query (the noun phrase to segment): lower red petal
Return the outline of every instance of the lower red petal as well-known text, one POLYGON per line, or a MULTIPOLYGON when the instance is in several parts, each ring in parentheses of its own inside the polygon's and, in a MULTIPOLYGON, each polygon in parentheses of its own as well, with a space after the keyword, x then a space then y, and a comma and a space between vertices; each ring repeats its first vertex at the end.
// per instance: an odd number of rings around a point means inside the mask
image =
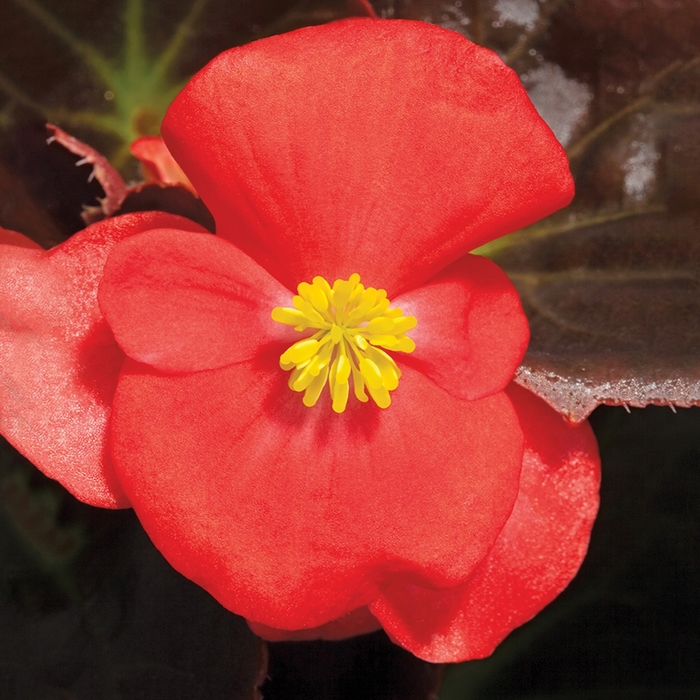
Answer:
POLYGON ((115 399, 112 429, 113 455, 119 478, 151 539, 175 568, 208 590, 227 608, 270 627, 292 630, 322 625, 376 599, 381 588, 395 581, 445 587, 462 581, 486 555, 510 513, 516 496, 522 455, 521 431, 509 401, 502 393, 473 403, 455 399, 417 372, 407 368, 387 410, 356 402, 340 415, 332 413, 327 395, 312 410, 302 405, 300 396, 288 389, 275 352, 256 361, 189 375, 160 375, 132 361, 126 362, 115 399))
POLYGON ((366 606, 350 612, 339 618, 319 627, 291 631, 274 628, 249 620, 248 625, 254 633, 268 641, 306 641, 319 639, 333 641, 369 633, 382 629, 380 624, 366 606))
POLYGON ((586 553, 591 529, 598 508, 599 460, 595 438, 587 423, 572 427, 558 414, 529 392, 511 383, 508 393, 515 406, 525 434, 525 453, 519 494, 513 512, 488 557, 463 585, 447 590, 437 590, 415 585, 396 585, 385 587, 382 596, 369 607, 393 640, 420 657, 432 662, 455 662, 488 656, 508 633, 531 618, 560 593, 575 575, 586 553))

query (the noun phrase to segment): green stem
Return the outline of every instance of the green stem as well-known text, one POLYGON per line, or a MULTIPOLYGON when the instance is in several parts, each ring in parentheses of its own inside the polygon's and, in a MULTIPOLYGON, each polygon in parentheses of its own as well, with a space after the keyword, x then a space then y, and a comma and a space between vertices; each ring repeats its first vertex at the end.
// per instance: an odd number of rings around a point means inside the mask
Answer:
POLYGON ((664 213, 666 208, 660 204, 641 208, 627 209, 619 211, 598 213, 592 216, 579 217, 563 221, 548 221, 531 226, 490 242, 476 249, 472 253, 486 257, 493 258, 503 251, 516 246, 528 245, 533 242, 556 235, 596 225, 618 221, 633 217, 651 214, 664 213))
POLYGON ((39 103, 35 101, 14 84, 11 80, 1 73, 0 74, 0 90, 4 92, 13 100, 17 103, 41 114, 45 113, 46 109, 39 103))
POLYGON ((83 126, 123 138, 123 131, 120 119, 113 115, 89 111, 76 112, 64 109, 47 107, 37 102, 27 95, 4 75, 0 72, 0 91, 4 92, 16 103, 34 111, 51 122, 62 123, 68 123, 75 126, 83 126))
POLYGON ((124 17, 125 35, 125 44, 124 67, 129 82, 137 81, 142 78, 146 63, 145 50, 145 42, 143 22, 143 0, 127 0, 124 17))
POLYGON ((179 55, 184 45, 193 36, 193 26, 210 0, 194 0, 189 12, 179 25, 167 46, 155 64, 152 73, 155 80, 161 80, 172 66, 179 55))
POLYGON ((50 122, 65 123, 74 126, 87 127, 100 132, 116 136, 120 139, 124 139, 124 131, 121 119, 115 115, 100 113, 89 111, 76 112, 62 109, 46 109, 43 113, 50 122))

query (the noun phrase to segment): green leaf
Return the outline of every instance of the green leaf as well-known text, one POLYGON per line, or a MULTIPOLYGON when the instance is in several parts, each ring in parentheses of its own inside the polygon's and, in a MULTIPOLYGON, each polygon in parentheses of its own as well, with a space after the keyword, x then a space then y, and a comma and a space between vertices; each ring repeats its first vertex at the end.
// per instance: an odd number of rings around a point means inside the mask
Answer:
POLYGON ((62 127, 109 156, 116 167, 124 167, 127 162, 129 144, 140 135, 157 135, 166 109, 191 75, 221 51, 255 37, 263 23, 287 9, 270 0, 259 4, 214 3, 209 0, 101 0, 75 0, 68 4, 61 0, 7 0, 0 4, 0 115, 6 126, 21 118, 24 110, 62 127))

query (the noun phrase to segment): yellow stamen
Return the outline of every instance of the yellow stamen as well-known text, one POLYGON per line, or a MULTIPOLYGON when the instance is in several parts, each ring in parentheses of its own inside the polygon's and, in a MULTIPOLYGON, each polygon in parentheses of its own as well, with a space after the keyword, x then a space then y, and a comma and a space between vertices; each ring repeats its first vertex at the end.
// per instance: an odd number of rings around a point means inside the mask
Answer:
POLYGON ((355 273, 346 280, 337 280, 331 285, 322 277, 314 277, 311 284, 303 282, 298 285, 298 294, 293 297, 293 307, 277 307, 272 310, 272 320, 291 326, 298 332, 306 331, 312 334, 290 346, 280 357, 280 366, 291 373, 288 384, 292 390, 304 393, 303 404, 310 407, 316 404, 325 385, 329 385, 333 411, 340 413, 345 410, 350 394, 350 379, 357 401, 368 402, 368 394, 380 408, 387 408, 391 402, 389 392, 397 388, 401 373, 393 358, 385 351, 411 353, 415 348, 415 342, 404 334, 417 326, 416 317, 403 315, 401 309, 391 307, 385 289, 365 288, 360 282, 360 276, 355 273))

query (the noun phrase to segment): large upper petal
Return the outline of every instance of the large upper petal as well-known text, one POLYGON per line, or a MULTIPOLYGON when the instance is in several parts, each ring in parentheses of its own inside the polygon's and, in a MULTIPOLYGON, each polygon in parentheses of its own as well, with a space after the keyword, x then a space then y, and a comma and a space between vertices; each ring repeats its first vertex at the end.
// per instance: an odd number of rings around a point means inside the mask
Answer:
POLYGON ((149 536, 175 568, 206 589, 227 608, 270 627, 293 629, 323 625, 376 599, 380 588, 395 580, 438 586, 456 585, 485 557, 510 513, 517 492, 522 453, 521 432, 509 400, 501 393, 473 403, 455 399, 413 369, 407 368, 387 410, 356 402, 340 415, 333 413, 326 395, 310 410, 286 385, 286 375, 279 369, 277 351, 251 361, 187 375, 160 374, 131 360, 126 360, 115 397, 112 425, 112 451, 118 477, 149 536))
POLYGON ((105 445, 107 421, 118 374, 124 357, 103 318, 97 303, 97 287, 108 252, 119 240, 150 228, 167 226, 195 230, 200 228, 183 218, 161 213, 140 213, 106 220, 88 227, 49 252, 15 245, 0 245, 0 433, 47 475, 59 481, 81 501, 105 507, 125 507, 128 502, 117 481, 105 445))
POLYGON ((503 390, 510 382, 525 352, 529 338, 529 328, 517 291, 504 272, 489 259, 467 254, 420 287, 397 297, 392 301, 407 315, 415 315, 419 324, 408 333, 417 345, 411 354, 398 356, 401 362, 415 367, 447 391, 460 398, 472 400, 503 390))
POLYGON ((196 75, 171 106, 162 125, 165 142, 216 219, 217 233, 232 240, 290 288, 319 274, 331 280, 358 272, 366 283, 376 286, 381 277, 390 295, 416 286, 450 262, 487 241, 526 225, 566 205, 574 192, 566 158, 558 142, 532 106, 517 77, 492 51, 476 46, 457 33, 419 22, 352 19, 267 38, 223 53, 196 75))
POLYGON ((525 434, 525 451, 519 494, 512 513, 488 557, 464 584, 448 590, 436 590, 424 586, 395 584, 386 588, 369 608, 394 640, 420 657, 433 662, 454 662, 487 656, 508 633, 531 618, 560 593, 575 575, 587 550, 591 528, 598 508, 599 460, 595 437, 587 423, 571 426, 541 400, 518 386, 512 384, 507 391, 515 406, 525 434))

